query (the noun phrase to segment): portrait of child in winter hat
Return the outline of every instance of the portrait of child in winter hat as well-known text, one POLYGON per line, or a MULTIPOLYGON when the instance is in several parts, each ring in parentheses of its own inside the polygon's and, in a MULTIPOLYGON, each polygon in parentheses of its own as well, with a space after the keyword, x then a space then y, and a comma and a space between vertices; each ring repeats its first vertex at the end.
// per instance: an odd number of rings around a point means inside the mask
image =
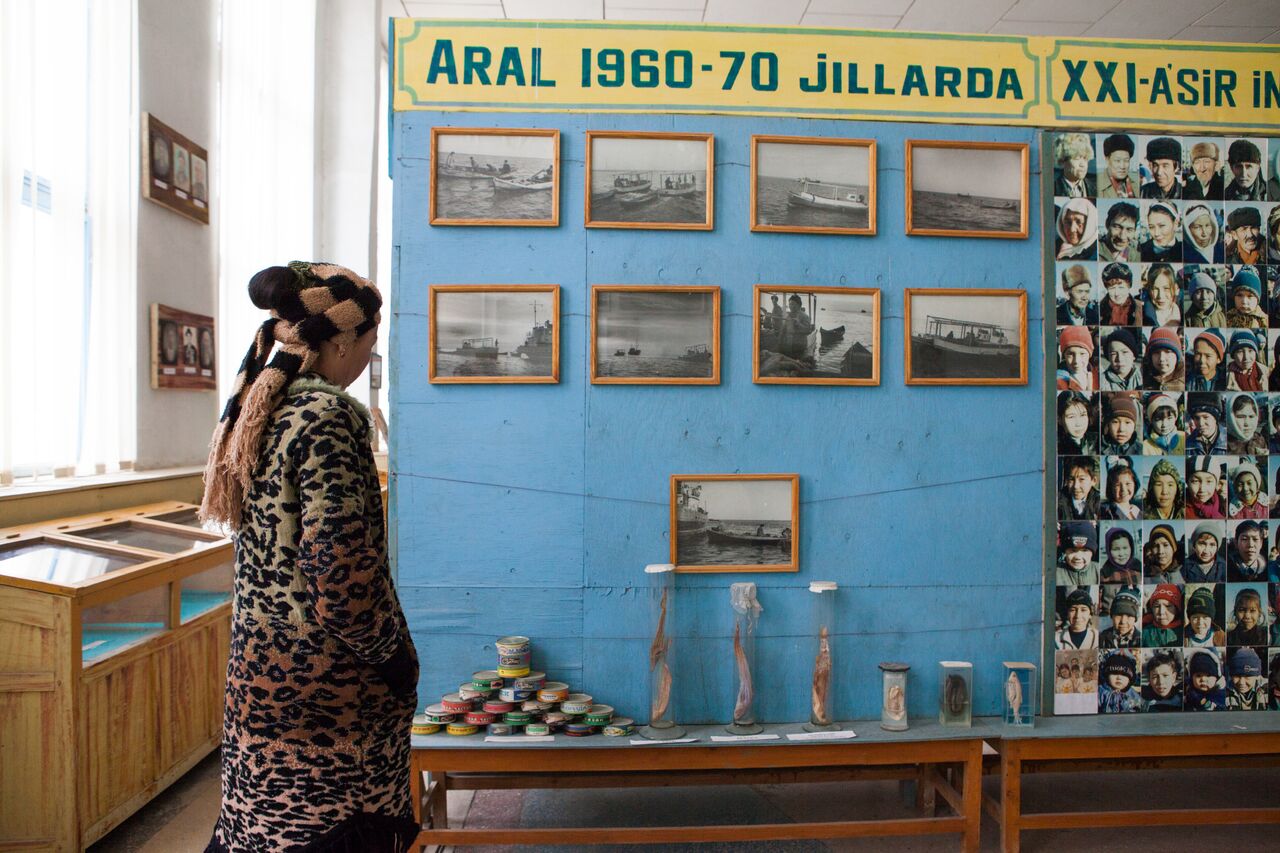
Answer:
POLYGON ((1183 703, 1182 688, 1182 664, 1181 651, 1173 649, 1144 649, 1141 653, 1143 657, 1143 674, 1141 694, 1143 699, 1143 710, 1147 712, 1168 712, 1181 711, 1183 703))
MULTIPOLYGON (((1259 334, 1249 330, 1241 329, 1232 333, 1229 349, 1229 356, 1227 384, 1228 390, 1261 392, 1267 390, 1264 363, 1260 356, 1259 334)), ((1260 346, 1265 350, 1265 335, 1260 346)))
MULTIPOLYGON (((1227 372, 1225 364, 1227 347, 1224 335, 1218 328, 1206 328, 1197 332, 1191 339, 1191 344, 1187 357, 1186 390, 1190 392, 1221 391, 1225 389, 1227 382, 1227 372)), ((1186 333, 1191 337, 1191 330, 1186 333)))
POLYGON ((1234 455, 1263 455, 1267 453, 1267 442, 1262 432, 1262 413, 1258 400, 1250 393, 1243 392, 1226 395, 1228 436, 1227 441, 1228 452, 1234 455))
POLYGON ((1058 509, 1058 519, 1063 520, 1080 520, 1097 518, 1099 513, 1100 497, 1098 490, 1098 464, 1095 457, 1087 456, 1060 457, 1059 463, 1061 487, 1059 492, 1058 509))
POLYGON ((1098 690, 1098 712, 1106 714, 1139 712, 1142 708, 1142 699, 1135 685, 1137 678, 1137 663, 1131 652, 1118 649, 1103 653, 1098 690))
POLYGON ((1108 614, 1112 624, 1101 631, 1099 640, 1100 648, 1106 649, 1129 648, 1139 648, 1141 644, 1141 630, 1139 626, 1139 617, 1141 612, 1140 589, 1134 586, 1108 586, 1103 587, 1103 598, 1108 600, 1108 614))
POLYGON ((1227 503, 1222 491, 1223 462, 1219 457, 1203 456, 1190 456, 1186 462, 1187 480, 1185 502, 1185 518, 1190 519, 1225 519, 1227 503))
POLYGON ((1237 268, 1230 282, 1231 306, 1226 312, 1224 325, 1229 328, 1250 329, 1265 329, 1268 325, 1268 317, 1262 307, 1263 295, 1262 279, 1257 269, 1253 266, 1243 265, 1237 268))
POLYGON ((1155 391, 1172 391, 1181 392, 1185 390, 1182 339, 1177 330, 1172 328, 1156 328, 1143 331, 1146 338, 1146 347, 1141 367, 1144 389, 1155 391))
POLYGON ((1226 561, 1223 551, 1222 544, 1225 537, 1225 526, 1222 521, 1203 520, 1195 522, 1189 521, 1184 523, 1187 534, 1187 546, 1183 569, 1183 579, 1186 584, 1201 583, 1223 583, 1226 579, 1226 561))
POLYGON ((1173 524, 1167 523, 1143 525, 1148 535, 1143 551, 1144 578, 1149 583, 1182 585, 1183 581, 1181 570, 1185 558, 1181 539, 1176 532, 1173 524))
POLYGON ((1093 395, 1077 391, 1058 392, 1057 409, 1058 436, 1058 455, 1086 455, 1098 453, 1097 427, 1093 395))
POLYGON ((1221 593, 1222 585, 1210 584, 1198 584, 1186 586, 1186 625, 1184 629, 1184 646, 1194 648, 1223 648, 1226 644, 1226 634, 1220 627, 1222 610, 1221 593))
POLYGON ((1227 586, 1228 598, 1233 601, 1231 611, 1228 615, 1227 645, 1231 647, 1238 646, 1267 646, 1269 635, 1264 599, 1266 588, 1266 584, 1256 584, 1242 585, 1232 583, 1227 586))
POLYGON ((1095 558, 1097 550, 1097 537, 1095 524, 1090 521, 1067 521, 1058 524, 1058 555, 1055 584, 1059 586, 1081 586, 1096 585, 1098 581, 1098 568, 1095 558))
POLYGON ((1268 704, 1267 689, 1263 686, 1261 657, 1255 648, 1247 646, 1230 649, 1228 659, 1229 684, 1227 696, 1227 709, 1248 711, 1265 710, 1268 704))
POLYGON ((1180 414, 1180 395, 1157 392, 1144 394, 1144 405, 1146 416, 1143 447, 1144 454, 1162 456, 1185 454, 1185 436, 1182 429, 1180 414))
POLYGON ((1061 627, 1055 634, 1055 647, 1060 650, 1098 649, 1098 632, 1094 624, 1095 619, 1097 592, 1096 587, 1081 586, 1072 588, 1059 586, 1056 590, 1056 611, 1061 627))
POLYGON ((1167 457, 1162 457, 1156 461, 1147 480, 1147 487, 1143 500, 1143 518, 1149 520, 1166 520, 1183 518, 1183 492, 1182 473, 1177 465, 1167 457))
POLYGON ((1102 526, 1104 551, 1105 558, 1099 569, 1099 581, 1104 584, 1118 584, 1128 586, 1138 586, 1141 582, 1142 567, 1138 557, 1136 526, 1123 523, 1108 525, 1104 522, 1102 526))
POLYGON ((1227 452, 1227 439, 1222 410, 1222 399, 1220 394, 1199 392, 1186 394, 1187 404, 1188 432, 1186 452, 1188 456, 1221 455, 1227 452))
POLYGON ((1142 352, 1139 330, 1121 327, 1104 327, 1100 331, 1102 338, 1102 368, 1100 386, 1104 391, 1133 391, 1141 388, 1142 382, 1141 366, 1142 352))
MULTIPOLYGON (((1101 453, 1109 455, 1129 455, 1142 453, 1140 399, 1137 391, 1102 392, 1102 406, 1103 416, 1101 447, 1101 453)), ((1061 435, 1059 441, 1059 449, 1063 446, 1061 435)))
POLYGON ((1218 652, 1212 649, 1198 649, 1192 652, 1186 652, 1189 656, 1187 664, 1188 682, 1185 689, 1184 706, 1187 711, 1217 711, 1226 709, 1226 694, 1218 652))
POLYGON ((1265 482, 1255 461, 1248 456, 1239 458, 1229 470, 1229 519, 1267 519, 1269 514, 1269 498, 1264 490, 1265 482))
POLYGON ((1183 597, 1179 586, 1167 583, 1144 587, 1146 602, 1146 610, 1143 621, 1142 644, 1144 648, 1171 647, 1181 647, 1183 643, 1181 634, 1182 622, 1183 597))
POLYGON ((1267 561, 1266 556, 1268 529, 1267 522, 1247 519, 1236 522, 1229 522, 1228 527, 1231 543, 1228 553, 1228 580, 1234 582, 1265 581, 1267 576, 1267 561))
POLYGON ((1072 390, 1090 392, 1098 390, 1099 385, 1096 361, 1095 330, 1085 326, 1068 326, 1057 330, 1059 356, 1056 377, 1057 390, 1072 390))
POLYGON ((1100 518, 1112 520, 1138 520, 1141 516, 1141 506, 1133 502, 1133 498, 1138 494, 1138 478, 1131 459, 1126 456, 1107 457, 1107 499, 1100 507, 1100 518))

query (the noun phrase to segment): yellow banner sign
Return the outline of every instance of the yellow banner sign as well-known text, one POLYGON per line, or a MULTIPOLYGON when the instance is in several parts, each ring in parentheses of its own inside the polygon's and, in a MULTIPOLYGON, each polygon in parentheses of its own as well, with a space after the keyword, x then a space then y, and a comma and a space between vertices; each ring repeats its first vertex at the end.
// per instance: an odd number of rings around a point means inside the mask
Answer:
POLYGON ((709 113, 1040 126, 1193 127, 1271 133, 1280 121, 1280 46, 1147 43, 996 35, 961 35, 879 31, 710 25, 396 19, 393 31, 393 104, 394 110, 709 113))

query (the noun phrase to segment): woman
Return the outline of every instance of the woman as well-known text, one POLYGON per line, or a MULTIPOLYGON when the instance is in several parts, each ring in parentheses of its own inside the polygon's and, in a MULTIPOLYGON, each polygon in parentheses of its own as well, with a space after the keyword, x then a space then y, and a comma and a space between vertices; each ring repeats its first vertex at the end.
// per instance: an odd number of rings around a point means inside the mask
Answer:
POLYGON ((375 284, 337 265, 298 262, 258 272, 248 286, 254 305, 270 311, 246 357, 212 441, 201 517, 231 526, 236 540, 235 592, 222 749, 222 806, 208 851, 405 851, 417 832, 409 797, 409 732, 416 701, 418 661, 388 569, 379 485, 370 447, 368 411, 343 391, 367 366, 375 340, 381 299, 375 284), (281 351, 266 361, 277 341, 281 351))
POLYGON ((1073 198, 1060 209, 1057 219, 1057 250, 1056 257, 1058 261, 1079 260, 1095 260, 1097 256, 1097 213, 1093 202, 1084 198, 1073 198))
POLYGON ((1144 279, 1143 325, 1158 327, 1176 327, 1181 324, 1182 314, 1178 302, 1179 290, 1174 269, 1169 263, 1156 263, 1147 268, 1144 279))
POLYGON ((1139 244, 1139 252, 1142 262, 1152 262, 1178 263, 1182 261, 1182 244, 1179 233, 1177 211, 1171 202, 1155 201, 1150 204, 1147 214, 1147 227, 1148 239, 1139 244))
POLYGON ((1230 471, 1229 519, 1265 519, 1269 517, 1269 498, 1263 490, 1264 482, 1260 469, 1249 458, 1244 458, 1230 471))
POLYGON ((1100 518, 1110 520, 1138 520, 1141 516, 1141 507, 1131 502, 1137 491, 1137 477, 1128 459, 1120 457, 1109 464, 1106 488, 1107 500, 1100 506, 1100 518))
POLYGON ((1227 414, 1228 438, 1227 445, 1228 453, 1235 455, 1260 455, 1268 453, 1268 444, 1261 430, 1261 417, 1258 403, 1251 394, 1245 392, 1236 394, 1231 398, 1227 414))
POLYGON ((1183 226, 1186 238, 1183 242, 1183 258, 1186 263, 1215 264, 1223 263, 1224 251, 1217 219, 1209 207, 1203 204, 1191 204, 1184 217, 1183 226))

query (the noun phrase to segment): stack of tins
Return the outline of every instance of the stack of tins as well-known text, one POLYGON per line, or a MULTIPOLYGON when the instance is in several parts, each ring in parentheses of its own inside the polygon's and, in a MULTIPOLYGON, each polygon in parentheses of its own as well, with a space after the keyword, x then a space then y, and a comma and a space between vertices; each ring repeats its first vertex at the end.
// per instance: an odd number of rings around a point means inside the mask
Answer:
POLYGON ((489 735, 509 735, 521 732, 533 736, 544 736, 560 731, 569 736, 587 736, 600 732, 610 736, 631 735, 634 729, 633 720, 613 716, 613 707, 595 703, 590 695, 572 692, 566 682, 546 681, 545 673, 531 671, 531 642, 527 637, 511 636, 497 640, 498 669, 478 671, 454 693, 445 694, 439 703, 431 705, 414 717, 412 731, 414 735, 436 734, 443 727, 448 734, 462 736, 477 734, 483 730, 489 735))

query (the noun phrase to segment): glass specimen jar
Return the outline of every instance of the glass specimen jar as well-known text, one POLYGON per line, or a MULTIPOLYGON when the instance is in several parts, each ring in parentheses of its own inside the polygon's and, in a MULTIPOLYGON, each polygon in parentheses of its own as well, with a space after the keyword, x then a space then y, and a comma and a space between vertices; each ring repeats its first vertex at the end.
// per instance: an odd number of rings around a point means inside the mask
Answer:
POLYGON ((730 597, 734 618, 733 651, 737 689, 733 712, 733 723, 725 728, 730 734, 747 735, 760 733, 764 730, 755 719, 755 686, 753 677, 756 631, 762 608, 758 600, 756 584, 749 582, 731 584, 730 597))
POLYGON ((966 727, 971 725, 972 706, 972 681, 973 667, 971 662, 957 661, 940 661, 939 723, 944 726, 966 727))
POLYGON ((881 728, 890 731, 904 731, 908 729, 907 708, 907 674, 910 668, 908 664, 891 662, 878 664, 882 674, 882 703, 881 728))
POLYGON ((1004 668, 1003 685, 1003 720, 1006 725, 1017 726, 1034 726, 1038 693, 1035 664, 1025 662, 1006 662, 1002 663, 1004 668))
POLYGON ((814 659, 811 686, 810 718, 803 728, 809 732, 838 730, 840 726, 834 722, 832 711, 832 699, 834 664, 832 649, 832 640, 835 624, 837 583, 830 581, 812 581, 809 586, 811 597, 811 630, 813 638, 814 659))
POLYGON ((650 597, 653 631, 648 653, 650 696, 650 722, 639 731, 642 736, 654 740, 669 740, 683 737, 686 731, 672 720, 673 662, 673 638, 675 626, 675 566, 671 564, 649 564, 645 569, 650 597))

